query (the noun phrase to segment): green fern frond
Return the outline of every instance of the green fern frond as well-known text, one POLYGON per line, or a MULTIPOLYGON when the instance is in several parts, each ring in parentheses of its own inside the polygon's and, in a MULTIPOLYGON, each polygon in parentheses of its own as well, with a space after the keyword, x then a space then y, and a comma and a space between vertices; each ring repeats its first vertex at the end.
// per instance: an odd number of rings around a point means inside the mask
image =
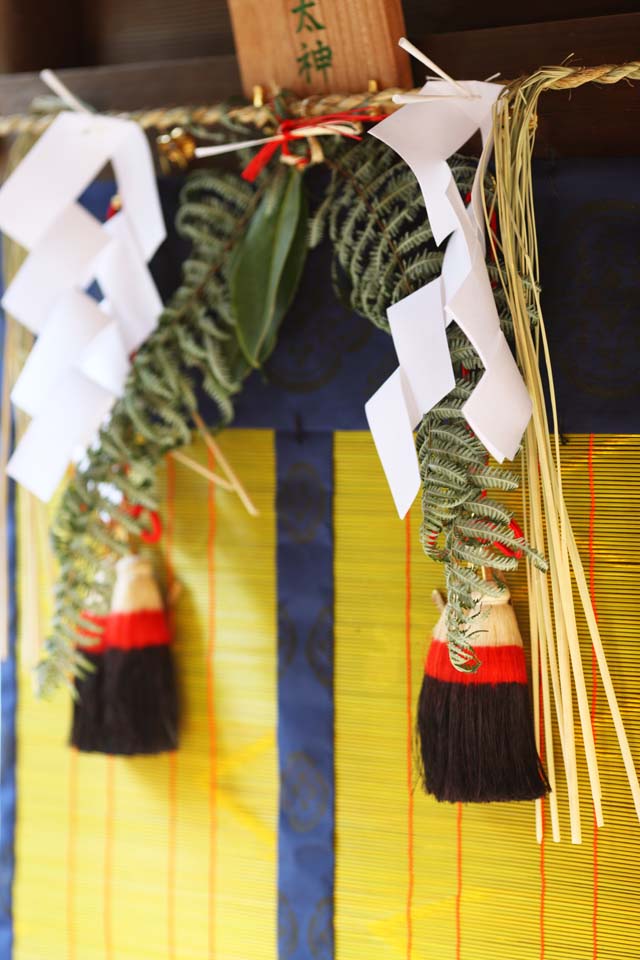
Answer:
MULTIPOLYGON (((328 149, 328 165, 333 175, 326 196, 312 220, 311 234, 314 242, 327 231, 333 245, 334 256, 332 272, 336 292, 351 308, 365 316, 382 329, 388 330, 387 308, 441 271, 442 253, 434 243, 422 196, 412 171, 394 152, 380 142, 368 138, 357 145, 335 144, 328 149)), ((475 162, 461 158, 459 162, 460 180, 468 190, 475 173, 475 162)))
MULTIPOLYGON (((456 382, 453 390, 424 417, 416 437, 422 487, 423 521, 419 538, 427 555, 445 564, 449 597, 448 637, 452 662, 461 669, 469 669, 470 644, 479 595, 503 593, 504 587, 481 577, 482 565, 502 571, 516 569, 517 557, 507 556, 492 545, 496 543, 522 551, 536 563, 542 560, 509 529, 513 513, 493 499, 478 496, 479 490, 515 490, 520 482, 515 472, 489 465, 486 450, 467 424, 463 410, 484 368, 470 341, 454 323, 446 331, 456 382)), ((435 246, 420 190, 407 164, 381 142, 333 147, 329 160, 332 177, 329 189, 313 220, 312 237, 316 243, 326 229, 333 244, 332 280, 338 296, 352 309, 366 316, 373 324, 388 331, 387 308, 441 274, 443 251, 435 246)), ((475 161, 456 155, 448 162, 462 197, 471 189, 476 169, 475 161)), ((496 281, 495 300, 503 331, 508 337, 513 330, 496 265, 488 263, 490 277, 496 281)))
POLYGON ((250 186, 237 175, 200 170, 190 177, 183 188, 175 226, 181 236, 191 241, 191 250, 184 264, 182 283, 161 314, 156 330, 138 350, 129 373, 124 396, 115 404, 108 422, 65 491, 52 524, 52 541, 61 573, 56 587, 52 634, 47 639, 35 675, 39 691, 46 696, 82 668, 82 657, 76 648, 78 627, 86 623, 85 613, 104 613, 112 584, 115 559, 129 550, 126 540, 118 530, 138 535, 147 522, 144 516, 136 520, 117 504, 118 497, 156 511, 155 466, 164 452, 191 441, 191 414, 197 404, 191 371, 197 369, 205 389, 217 404, 221 425, 233 417, 233 399, 249 369, 242 362, 231 319, 227 283, 230 257, 269 183, 264 177, 259 187, 250 186))

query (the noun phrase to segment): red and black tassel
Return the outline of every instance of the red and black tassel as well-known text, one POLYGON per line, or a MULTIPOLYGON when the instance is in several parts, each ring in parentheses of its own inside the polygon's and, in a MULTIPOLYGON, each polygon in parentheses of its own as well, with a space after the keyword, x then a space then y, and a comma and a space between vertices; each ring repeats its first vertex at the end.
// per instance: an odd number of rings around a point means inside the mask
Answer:
POLYGON ((85 648, 83 654, 94 668, 77 679, 70 743, 82 751, 121 755, 152 754, 176 750, 178 743, 178 708, 176 684, 170 648, 170 634, 158 587, 149 562, 133 554, 118 561, 111 611, 107 617, 95 620, 97 627, 104 627, 98 645, 85 648))
POLYGON ((418 705, 417 727, 425 790, 442 802, 482 802, 538 799, 548 792, 549 785, 536 749, 523 646, 515 615, 507 594, 499 599, 484 598, 478 620, 479 642, 473 646, 481 665, 475 673, 459 672, 450 662, 446 631, 446 608, 442 613, 434 632, 425 665, 425 672, 418 705))

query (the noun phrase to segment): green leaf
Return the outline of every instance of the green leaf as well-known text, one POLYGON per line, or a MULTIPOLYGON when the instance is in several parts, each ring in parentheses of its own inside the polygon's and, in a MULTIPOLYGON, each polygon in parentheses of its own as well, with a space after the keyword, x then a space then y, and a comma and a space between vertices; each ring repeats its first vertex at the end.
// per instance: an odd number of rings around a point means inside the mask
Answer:
POLYGON ((293 167, 279 173, 265 194, 234 257, 229 278, 232 310, 236 317, 238 342, 250 366, 259 367, 273 347, 277 330, 295 291, 304 261, 305 244, 299 242, 302 220, 306 231, 307 209, 303 199, 302 174, 293 167))
POLYGON ((278 289, 276 305, 276 314, 277 320, 272 326, 271 334, 267 340, 261 358, 262 363, 269 357, 276 345, 279 328, 295 296, 302 275, 308 252, 308 205, 306 195, 302 190, 301 197, 299 218, 296 230, 282 274, 278 289))

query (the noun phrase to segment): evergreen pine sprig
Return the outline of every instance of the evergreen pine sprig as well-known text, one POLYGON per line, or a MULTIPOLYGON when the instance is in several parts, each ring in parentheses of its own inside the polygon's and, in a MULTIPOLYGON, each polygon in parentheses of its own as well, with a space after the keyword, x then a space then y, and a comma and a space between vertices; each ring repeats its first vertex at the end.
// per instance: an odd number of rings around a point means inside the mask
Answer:
POLYGON ((97 629, 83 614, 99 615, 107 612, 117 558, 127 552, 127 535, 140 535, 147 523, 147 512, 158 508, 155 478, 157 464, 167 452, 191 440, 192 414, 196 407, 195 383, 201 383, 216 404, 222 426, 232 418, 233 401, 248 371, 234 334, 235 319, 229 308, 228 273, 232 255, 271 181, 264 177, 255 188, 231 173, 194 173, 183 189, 176 225, 178 232, 192 242, 191 251, 184 264, 182 283, 163 311, 157 328, 136 354, 127 380, 124 395, 115 405, 109 419, 66 488, 52 523, 52 540, 59 570, 51 631, 36 669, 36 688, 45 695, 87 666, 77 647, 79 631, 97 629), (131 517, 122 500, 145 508, 139 518, 131 517))
MULTIPOLYGON (((438 276, 442 269, 443 250, 436 247, 421 192, 413 173, 397 154, 380 141, 368 136, 364 141, 346 145, 342 142, 328 145, 325 158, 332 175, 326 194, 310 224, 310 246, 318 244, 326 231, 333 246, 332 280, 337 294, 347 306, 388 332, 387 308, 438 276)), ((464 193, 471 189, 476 167, 472 159, 456 155, 449 163, 460 190, 464 193)))
MULTIPOLYGON (((44 695, 88 665, 77 647, 80 632, 96 630, 92 617, 107 613, 116 559, 128 551, 128 537, 142 534, 149 511, 156 510, 155 468, 164 455, 190 440, 199 384, 215 402, 221 427, 232 419, 234 399, 249 371, 273 350, 280 321, 299 281, 307 245, 317 245, 326 230, 333 245, 332 277, 335 289, 348 306, 388 332, 387 308, 440 274, 444 252, 435 245, 419 187, 410 168, 383 144, 368 137, 363 143, 328 142, 324 155, 332 177, 307 230, 307 210, 297 173, 272 165, 252 187, 233 173, 198 172, 189 178, 182 193, 175 227, 192 245, 183 267, 183 282, 163 311, 157 329, 135 355, 123 396, 65 490, 51 530, 59 570, 52 630, 35 673, 38 689, 44 695), (271 261, 261 281, 269 297, 245 296, 244 276, 263 246, 266 229, 285 252, 271 261), (295 230, 285 206, 298 210, 295 230), (128 504, 144 508, 139 517, 130 515, 128 504), (265 222, 264 231, 249 229, 251 222, 265 222)), ((487 465, 486 451, 465 422, 462 408, 483 369, 469 340, 453 323, 447 333, 457 386, 424 417, 416 438, 423 489, 422 541, 426 554, 445 564, 449 599, 449 633, 451 661, 461 670, 477 669, 473 646, 478 595, 500 593, 503 584, 483 581, 480 568, 513 569, 518 561, 495 548, 495 543, 522 551, 543 569, 545 561, 512 533, 510 510, 484 492, 513 490, 520 482, 514 472, 487 465)), ((462 196, 472 188, 476 162, 457 156, 449 162, 462 196)), ((494 290, 503 329, 508 336, 513 331, 500 285, 494 290)))
MULTIPOLYGON (((518 474, 505 468, 489 466, 487 452, 465 420, 461 407, 471 394, 482 371, 478 356, 465 359, 472 364, 471 368, 454 362, 456 385, 450 393, 423 417, 416 440, 422 483, 422 511, 421 540, 425 554, 445 565, 448 602, 448 639, 450 656, 454 666, 463 671, 475 670, 480 665, 473 652, 473 637, 480 627, 476 603, 480 595, 498 596, 505 590, 499 573, 517 569, 518 557, 502 553, 497 544, 528 557, 539 569, 546 570, 545 560, 522 539, 516 536, 509 524, 514 518, 511 510, 489 494, 517 489, 520 483, 518 474), (495 580, 486 580, 482 568, 489 568, 498 572, 495 580)), ((448 332, 449 347, 463 335, 453 323, 448 332)))
MULTIPOLYGON (((426 555, 445 565, 448 599, 448 638, 451 663, 461 671, 476 671, 480 665, 473 651, 473 639, 478 627, 478 597, 502 594, 506 588, 499 575, 493 581, 482 576, 484 566, 500 572, 516 569, 519 559, 504 554, 494 544, 520 551, 542 570, 546 569, 545 560, 509 528, 514 514, 487 492, 515 490, 520 480, 514 471, 488 465, 487 452, 467 423, 462 410, 483 371, 479 357, 465 334, 453 322, 446 332, 457 384, 422 420, 416 440, 422 483, 422 511, 421 541, 426 555)), ((368 140, 351 147, 336 146, 327 160, 333 176, 326 196, 317 211, 311 227, 311 243, 318 243, 326 229, 334 247, 333 280, 336 292, 347 305, 388 332, 387 308, 441 274, 444 251, 434 241, 421 192, 411 170, 393 151, 380 142, 368 140)), ((473 160, 456 155, 448 162, 463 199, 472 186, 476 165, 473 160)), ((496 282, 493 290, 503 331, 508 338, 514 333, 502 287, 496 282)), ((497 280, 496 266, 488 263, 490 278, 497 280)))

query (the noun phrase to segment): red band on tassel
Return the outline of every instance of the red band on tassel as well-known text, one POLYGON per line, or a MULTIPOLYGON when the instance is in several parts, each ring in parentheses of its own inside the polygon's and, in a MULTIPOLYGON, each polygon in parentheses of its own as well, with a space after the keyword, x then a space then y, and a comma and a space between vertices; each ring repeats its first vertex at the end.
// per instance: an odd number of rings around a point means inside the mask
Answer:
POLYGON ((86 627, 78 627, 76 631, 79 637, 86 638, 87 643, 79 643, 78 647, 88 653, 103 653, 106 647, 105 640, 105 630, 107 618, 105 615, 98 615, 83 611, 82 615, 84 619, 96 625, 96 630, 94 631, 86 627))
POLYGON ((425 674, 440 681, 462 684, 484 684, 517 683, 526 685, 527 681, 526 666, 523 648, 518 645, 490 646, 474 646, 474 651, 481 662, 481 666, 475 673, 461 672, 455 669, 450 661, 447 642, 433 639, 429 651, 425 666, 425 674))
POLYGON ((99 615, 84 611, 82 613, 83 619, 88 621, 95 625, 97 629, 93 631, 85 627, 79 627, 77 632, 81 636, 90 637, 98 637, 102 636, 107 619, 106 615, 99 615))
POLYGON ((170 638, 166 616, 163 610, 142 610, 130 613, 112 613, 105 617, 84 613, 85 618, 96 623, 96 627, 103 627, 103 632, 93 632, 85 628, 78 628, 78 635, 91 641, 96 639, 96 643, 79 644, 81 650, 89 654, 102 654, 108 649, 131 650, 170 644, 170 638))
POLYGON ((111 613, 107 620, 105 632, 106 647, 111 649, 130 650, 170 644, 170 637, 166 617, 163 610, 141 610, 136 612, 126 613, 111 613))
MULTIPOLYGON (((514 557, 517 559, 521 559, 523 555, 523 550, 515 550, 497 541, 493 545, 498 551, 509 557, 514 557)), ((514 519, 512 519, 509 524, 510 529, 516 538, 522 540, 525 538, 522 530, 514 519)))

